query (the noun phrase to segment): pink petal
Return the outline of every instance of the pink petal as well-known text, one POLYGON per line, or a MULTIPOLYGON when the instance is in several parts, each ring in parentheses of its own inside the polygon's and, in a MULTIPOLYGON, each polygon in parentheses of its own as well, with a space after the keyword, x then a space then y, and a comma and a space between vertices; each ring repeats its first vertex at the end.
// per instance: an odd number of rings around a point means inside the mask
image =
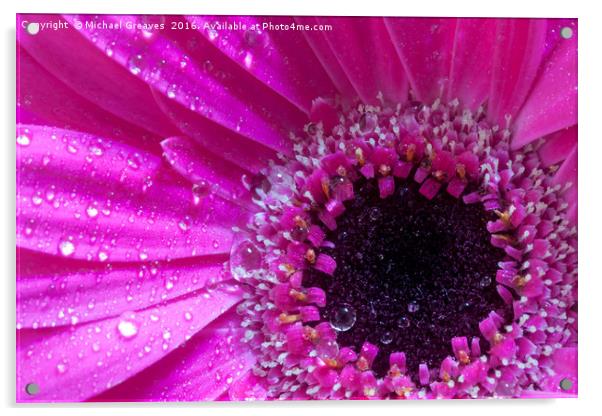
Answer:
POLYGON ((444 18, 386 18, 386 24, 392 40, 407 75, 412 91, 417 99, 429 104, 442 95, 448 84, 454 40, 454 36, 456 32, 457 20, 444 18))
POLYGON ((568 214, 569 219, 574 223, 577 223, 578 189, 578 174, 577 165, 578 156, 577 147, 575 146, 572 150, 555 175, 553 181, 554 184, 559 184, 563 186, 569 183, 572 185, 564 192, 564 197, 567 203, 569 203, 568 214))
POLYGON ((26 113, 30 112, 36 116, 37 124, 43 123, 58 126, 68 126, 72 129, 124 142, 147 151, 159 154, 159 137, 149 131, 129 123, 94 104, 83 97, 56 78, 32 58, 22 47, 18 46, 17 72, 19 76, 19 80, 17 93, 18 111, 17 123, 31 123, 32 118, 27 120, 26 113))
POLYGON ((242 183, 243 176, 251 173, 234 164, 224 160, 220 157, 201 147, 194 141, 186 137, 171 137, 161 142, 165 157, 172 167, 185 178, 193 184, 202 184, 208 182, 217 185, 217 193, 227 199, 243 206, 248 209, 254 209, 249 193, 242 183))
POLYGON ((407 82, 403 68, 397 56, 382 19, 370 17, 359 18, 349 17, 335 17, 329 18, 317 17, 318 23, 332 25, 332 30, 324 33, 333 53, 353 86, 357 90, 362 101, 371 104, 379 104, 378 97, 381 92, 385 100, 392 103, 404 102, 407 98, 407 82))
POLYGON ((490 121, 505 128, 507 124, 507 117, 515 117, 529 92, 536 77, 545 47, 546 27, 546 19, 498 19, 496 38, 497 47, 494 58, 492 80, 487 113, 490 121))
POLYGON ((17 324, 19 328, 41 328, 68 325, 74 322, 81 323, 118 316, 125 311, 140 310, 191 293, 206 287, 215 287, 219 282, 230 279, 230 275, 223 272, 226 256, 220 256, 184 259, 168 262, 103 264, 43 255, 25 250, 18 250, 17 296, 17 324))
MULTIPOLYGON (((344 103, 351 104, 357 99, 358 94, 350 81, 341 65, 338 61, 333 50, 327 40, 323 31, 315 31, 304 31, 303 34, 324 69, 329 76, 339 92, 342 94, 344 103)), ((309 16, 295 17, 295 21, 301 24, 314 25, 318 23, 315 17, 309 16)))
MULTIPOLYGON (((93 401, 201 401, 214 400, 234 386, 239 386, 239 381, 247 379, 251 368, 255 361, 254 356, 247 346, 240 341, 244 334, 240 324, 240 319, 234 311, 229 311, 217 319, 180 347, 156 363, 117 386, 91 399, 93 401)), ((239 389, 240 395, 234 399, 253 398, 253 394, 261 394, 261 391, 239 389)))
MULTIPOLYGON (((229 129, 265 144, 279 151, 287 151, 290 146, 288 134, 291 129, 298 128, 306 121, 306 116, 282 97, 276 94, 225 56, 206 39, 192 31, 168 31, 173 40, 161 35, 147 40, 136 31, 121 30, 117 31, 99 31, 95 44, 101 50, 112 47, 112 58, 168 98, 229 129), (194 38, 195 48, 189 47, 194 38)), ((104 16, 105 21, 113 19, 119 21, 140 22, 141 16, 104 16)), ((94 20, 92 16, 68 16, 68 21, 77 18, 84 22, 94 20)), ((92 37, 92 32, 86 32, 87 36, 92 37)))
POLYGON ((197 201, 189 184, 184 182, 156 156, 140 153, 134 148, 94 136, 66 130, 36 126, 19 126, 18 132, 20 144, 17 150, 17 246, 45 253, 96 261, 146 261, 229 252, 232 239, 232 226, 246 222, 245 211, 209 192, 197 201))
MULTIPOLYGON (((72 28, 59 31, 42 31, 36 36, 19 36, 19 43, 36 61, 53 75, 79 94, 101 108, 121 118, 161 136, 175 135, 175 130, 155 104, 147 85, 128 71, 109 59, 104 50, 101 52, 79 32, 72 28)), ((17 24, 20 28, 21 21, 48 21, 47 17, 39 15, 19 15, 17 24)))
POLYGON ((577 39, 575 35, 569 39, 562 39, 543 66, 542 70, 530 94, 516 119, 513 131, 512 148, 517 149, 533 140, 554 132, 571 126, 577 123, 577 39))
POLYGON ((451 68, 449 78, 448 100, 459 99, 463 106, 475 110, 486 100, 489 90, 491 81, 493 57, 496 43, 496 19, 458 19, 454 42, 454 51, 451 62, 451 68))
POLYGON ((186 296, 157 307, 135 312, 126 312, 119 317, 78 325, 53 329, 19 330, 17 334, 17 400, 21 402, 40 401, 79 401, 89 398, 118 384, 161 359, 179 346, 241 299, 241 292, 232 285, 233 290, 223 289, 211 291, 206 290, 198 292, 191 296, 186 296), (29 383, 37 383, 41 388, 36 396, 27 395, 24 388, 29 383))
POLYGON ((198 114, 155 92, 155 99, 159 105, 182 132, 199 143, 203 148, 210 149, 213 154, 219 155, 224 159, 237 165, 244 169, 257 174, 266 165, 266 161, 276 159, 276 151, 214 123, 198 114), (244 149, 244 151, 235 151, 235 149, 244 149))
POLYGON ((565 159, 577 145, 578 127, 575 125, 565 129, 560 130, 545 137, 545 143, 537 150, 544 166, 548 166, 559 163, 565 159))
POLYGON ((276 16, 265 17, 221 16, 191 16, 186 19, 198 27, 200 32, 225 54, 244 69, 308 114, 313 100, 318 96, 334 96, 335 87, 306 41, 296 30, 273 30, 263 25, 290 25, 295 23, 290 17, 276 16), (241 25, 246 25, 247 30, 221 31, 204 30, 210 25, 215 25, 216 22, 241 25), (249 29, 256 26, 258 30, 249 29))

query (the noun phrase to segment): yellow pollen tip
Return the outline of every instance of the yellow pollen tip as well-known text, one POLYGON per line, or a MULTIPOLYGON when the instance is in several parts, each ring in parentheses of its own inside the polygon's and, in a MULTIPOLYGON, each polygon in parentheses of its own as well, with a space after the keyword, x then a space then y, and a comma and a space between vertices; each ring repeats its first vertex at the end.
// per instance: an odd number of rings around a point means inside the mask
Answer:
POLYGON ((321 185, 322 190, 325 195, 328 198, 326 199, 330 198, 330 189, 329 184, 327 180, 322 180, 321 185))
POLYGON ((502 342, 504 338, 504 337, 501 333, 497 332, 496 333, 493 338, 493 344, 496 345, 502 342))
POLYGON ((287 315, 286 313, 282 313, 279 315, 279 319, 281 323, 293 323, 300 319, 300 315, 296 314, 287 315))
POLYGON ((293 220, 296 226, 304 228, 307 228, 307 223, 301 216, 297 215, 298 216, 295 216, 293 220))
POLYGON ((470 358, 466 351, 461 350, 459 353, 458 352, 460 362, 465 365, 470 363, 470 358))
POLYGON ((462 164, 457 164, 456 168, 456 172, 459 178, 464 179, 465 179, 466 175, 466 170, 464 165, 462 164))
POLYGON ((502 212, 498 210, 494 210, 494 212, 505 225, 510 225, 510 215, 507 210, 502 212))
POLYGON ((362 149, 358 147, 358 148, 355 149, 355 156, 360 166, 362 166, 366 163, 365 162, 363 151, 362 149))
POLYGON ((291 289, 289 293, 290 296, 299 301, 305 302, 307 300, 307 296, 306 294, 295 289, 291 289))

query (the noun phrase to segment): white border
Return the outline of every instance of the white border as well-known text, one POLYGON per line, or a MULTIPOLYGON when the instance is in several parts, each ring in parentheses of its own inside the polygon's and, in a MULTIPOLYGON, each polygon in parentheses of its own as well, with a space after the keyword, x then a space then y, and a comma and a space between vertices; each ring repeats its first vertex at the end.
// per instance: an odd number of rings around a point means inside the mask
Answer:
POLYGON ((0 254, 2 267, 4 325, 1 332, 2 368, 4 373, 0 379, 1 404, 9 410, 3 414, 52 415, 99 415, 120 409, 122 413, 143 413, 147 415, 163 415, 167 412, 185 415, 198 415, 213 411, 225 415, 235 414, 288 415, 329 412, 343 412, 350 415, 358 415, 375 410, 384 414, 417 413, 421 415, 458 413, 467 414, 506 415, 510 413, 536 412, 544 416, 588 413, 593 409, 602 407, 602 339, 600 327, 602 283, 602 271, 597 259, 601 258, 602 234, 599 211, 602 188, 598 168, 601 164, 602 146, 602 125, 600 121, 602 90, 601 86, 602 68, 599 50, 602 37, 602 14, 594 7, 595 1, 532 1, 522 0, 484 1, 452 0, 400 2, 377 0, 356 3, 318 0, 305 0, 301 2, 269 0, 239 1, 218 0, 205 4, 198 1, 167 1, 149 0, 127 3, 122 0, 112 0, 76 2, 68 0, 41 1, 21 0, 17 3, 4 1, 0 15, 3 25, 2 59, 3 105, 1 113, 5 135, 2 140, 0 188, 4 194, 0 204, 3 222, 0 254), (14 147, 15 81, 15 16, 16 12, 55 13, 76 13, 210 14, 355 15, 542 17, 579 17, 579 157, 579 222, 580 298, 579 399, 482 401, 444 401, 422 403, 380 402, 347 402, 216 404, 119 404, 55 406, 15 406, 14 401, 14 318, 15 314, 14 285, 14 247, 15 151, 14 147))

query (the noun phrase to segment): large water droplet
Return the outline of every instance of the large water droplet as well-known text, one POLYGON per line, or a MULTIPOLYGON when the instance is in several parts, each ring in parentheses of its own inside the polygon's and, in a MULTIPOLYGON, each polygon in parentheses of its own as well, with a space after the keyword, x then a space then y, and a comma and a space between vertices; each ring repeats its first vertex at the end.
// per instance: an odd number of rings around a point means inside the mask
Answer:
POLYGON ((254 271, 261 267, 262 259, 262 254, 252 242, 248 240, 243 240, 238 243, 233 245, 230 258, 230 268, 232 276, 237 280, 243 279, 249 276, 254 271))
POLYGON ((352 306, 343 304, 333 310, 331 314, 330 324, 334 330, 343 332, 348 330, 352 328, 356 321, 356 312, 352 306))
POLYGON ((130 339, 136 336, 138 332, 138 327, 136 323, 128 319, 122 318, 119 322, 117 328, 118 331, 121 336, 126 339, 130 339))
POLYGON ((75 246, 74 245, 71 241, 65 240, 66 241, 61 241, 59 244, 59 249, 60 253, 64 256, 69 256, 73 254, 75 250, 75 246))

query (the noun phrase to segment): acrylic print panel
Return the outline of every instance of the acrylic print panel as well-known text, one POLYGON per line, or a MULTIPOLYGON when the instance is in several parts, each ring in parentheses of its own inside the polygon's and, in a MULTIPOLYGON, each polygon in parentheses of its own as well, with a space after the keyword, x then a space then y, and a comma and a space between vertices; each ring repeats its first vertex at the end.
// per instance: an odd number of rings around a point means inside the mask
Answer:
POLYGON ((569 19, 497 19, 337 17, 17 15, 17 357, 16 384, 17 402, 389 399, 577 397, 577 21, 569 19))

